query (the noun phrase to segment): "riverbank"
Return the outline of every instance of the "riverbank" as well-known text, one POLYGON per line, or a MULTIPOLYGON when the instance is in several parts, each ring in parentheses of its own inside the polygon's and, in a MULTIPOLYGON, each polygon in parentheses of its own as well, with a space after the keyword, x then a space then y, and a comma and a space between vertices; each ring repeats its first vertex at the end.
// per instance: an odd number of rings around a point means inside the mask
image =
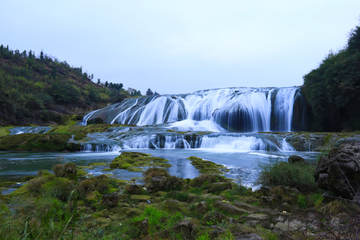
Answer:
POLYGON ((110 178, 106 175, 94 176, 86 172, 88 168, 78 167, 74 164, 56 165, 53 169, 54 174, 44 171, 40 171, 22 187, 10 194, 0 196, 2 220, 0 234, 8 239, 15 239, 22 237, 45 239, 51 238, 84 239, 239 239, 240 236, 251 234, 260 239, 282 239, 286 237, 305 238, 319 236, 340 227, 344 229, 356 219, 351 216, 359 210, 359 206, 350 201, 343 201, 322 196, 323 191, 319 189, 301 192, 295 188, 287 186, 264 187, 255 191, 243 186, 237 180, 225 178, 222 173, 227 170, 223 166, 211 164, 198 158, 192 158, 194 166, 204 173, 193 179, 182 179, 168 174, 163 168, 151 167, 143 173, 143 184, 135 184, 135 181, 121 180, 110 178))

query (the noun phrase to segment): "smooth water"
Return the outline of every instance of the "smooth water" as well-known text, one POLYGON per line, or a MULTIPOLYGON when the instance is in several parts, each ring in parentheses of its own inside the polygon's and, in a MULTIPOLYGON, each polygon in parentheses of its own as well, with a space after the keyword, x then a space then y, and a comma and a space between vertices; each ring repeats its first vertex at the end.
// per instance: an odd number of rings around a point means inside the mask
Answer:
MULTIPOLYGON (((254 187, 254 181, 256 180, 258 172, 257 165, 261 163, 278 160, 281 161, 286 161, 289 156, 295 154, 309 160, 314 160, 318 154, 313 152, 292 152, 294 151, 284 152, 276 151, 272 152, 259 150, 253 151, 234 151, 200 148, 198 149, 148 149, 130 150, 133 151, 138 151, 151 154, 154 156, 166 158, 172 166, 167 170, 171 173, 169 174, 184 178, 193 178, 199 175, 199 171, 193 167, 187 157, 191 156, 195 156, 224 165, 231 170, 224 176, 236 179, 241 178, 243 184, 254 187)), ((63 164, 67 162, 73 162, 80 166, 87 166, 91 163, 102 162, 106 162, 110 164, 113 159, 122 152, 84 152, 68 153, 50 152, 40 153, 28 152, 24 153, 4 152, 0 152, 0 179, 18 179, 23 176, 34 175, 40 170, 51 170, 55 164, 63 164)), ((92 169, 84 169, 89 173, 93 174, 94 176, 102 174, 112 174, 111 176, 116 178, 128 180, 132 178, 141 177, 141 173, 137 172, 129 172, 125 170, 117 169, 110 171, 102 171, 109 166, 99 166, 92 169)))

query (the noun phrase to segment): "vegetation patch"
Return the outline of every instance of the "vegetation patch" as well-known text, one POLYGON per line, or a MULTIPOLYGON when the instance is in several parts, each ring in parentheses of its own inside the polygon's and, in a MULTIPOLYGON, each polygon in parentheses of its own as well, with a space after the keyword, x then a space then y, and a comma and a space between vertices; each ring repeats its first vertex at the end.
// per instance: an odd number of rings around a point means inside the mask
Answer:
POLYGON ((28 133, 29 134, 10 135, 0 138, 0 150, 9 150, 32 151, 37 150, 54 151, 58 151, 67 150, 71 151, 80 150, 80 146, 76 144, 70 143, 71 135, 67 133, 40 134, 36 134, 28 133))
POLYGON ((317 165, 311 164, 289 164, 285 162, 277 161, 272 162, 259 164, 260 172, 257 180, 257 184, 264 186, 271 187, 282 185, 296 188, 303 193, 309 193, 318 191, 314 177, 314 173, 317 165))
POLYGON ((201 158, 193 156, 189 156, 191 157, 186 158, 190 160, 192 165, 197 169, 199 169, 199 172, 202 173, 215 173, 220 174, 230 171, 224 165, 218 164, 215 163, 210 161, 204 160, 201 158))
POLYGON ((171 167, 171 165, 167 163, 169 161, 166 159, 158 157, 154 157, 149 154, 142 153, 138 152, 122 152, 119 156, 114 159, 110 164, 110 168, 112 169, 116 168, 121 169, 125 169, 129 171, 135 171, 139 172, 143 171, 143 168, 146 167, 157 166, 167 168, 171 167))

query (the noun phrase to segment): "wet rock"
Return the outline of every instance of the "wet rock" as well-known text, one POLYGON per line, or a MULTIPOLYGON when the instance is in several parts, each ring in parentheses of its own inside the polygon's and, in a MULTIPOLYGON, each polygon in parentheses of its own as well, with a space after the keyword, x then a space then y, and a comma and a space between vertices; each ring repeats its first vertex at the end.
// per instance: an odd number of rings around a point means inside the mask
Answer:
POLYGON ((175 233, 180 233, 184 239, 194 239, 196 234, 196 225, 192 222, 188 220, 182 220, 175 225, 174 229, 173 229, 175 233))

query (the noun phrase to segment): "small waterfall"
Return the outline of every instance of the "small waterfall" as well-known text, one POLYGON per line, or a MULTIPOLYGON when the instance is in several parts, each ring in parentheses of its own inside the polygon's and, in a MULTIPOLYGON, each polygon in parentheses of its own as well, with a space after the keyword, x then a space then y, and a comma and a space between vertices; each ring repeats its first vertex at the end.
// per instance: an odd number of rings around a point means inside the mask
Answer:
POLYGON ((16 127, 9 129, 10 133, 9 135, 15 135, 27 133, 36 133, 43 134, 47 132, 53 128, 51 127, 46 127, 38 126, 34 127, 32 126, 30 127, 16 127))
POLYGON ((190 130, 195 131, 239 132, 267 132, 271 130, 282 131, 291 131, 292 118, 295 94, 299 94, 299 88, 293 87, 287 88, 229 88, 198 91, 192 94, 180 95, 160 95, 145 97, 126 99, 122 102, 92 112, 86 115, 83 120, 83 124, 92 119, 101 118, 104 122, 109 123, 134 124, 140 126, 169 123, 171 128, 178 128, 186 131, 190 130))
POLYGON ((120 146, 115 146, 117 145, 111 146, 106 144, 98 143, 89 143, 82 145, 81 151, 86 152, 117 152, 121 150, 120 146))
POLYGON ((246 136, 216 136, 214 137, 204 136, 201 143, 200 148, 208 148, 222 150, 228 150, 232 151, 234 150, 238 151, 267 150, 272 150, 279 151, 280 149, 274 144, 270 142, 265 142, 261 139, 253 136, 246 136))

